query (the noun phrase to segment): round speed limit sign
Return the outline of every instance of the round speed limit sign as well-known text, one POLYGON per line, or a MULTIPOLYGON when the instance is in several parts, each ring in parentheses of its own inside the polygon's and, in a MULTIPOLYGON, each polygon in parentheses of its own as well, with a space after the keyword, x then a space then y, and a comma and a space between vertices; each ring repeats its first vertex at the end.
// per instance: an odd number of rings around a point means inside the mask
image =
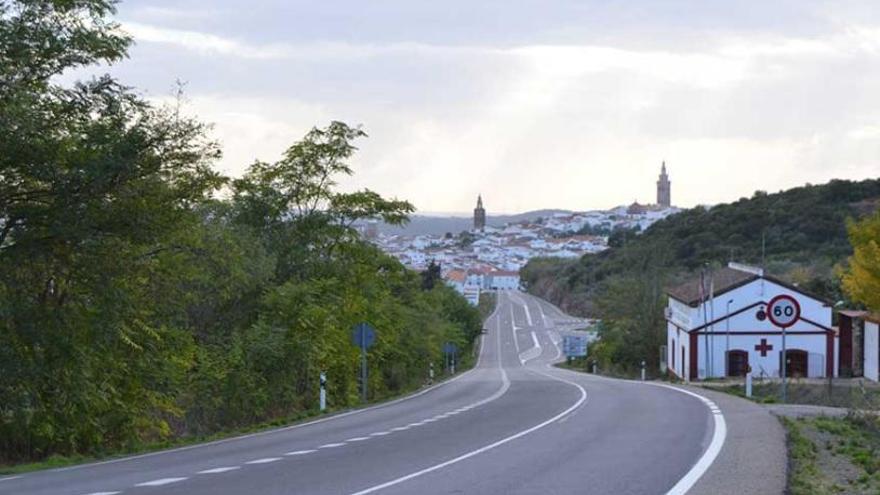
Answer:
POLYGON ((789 295, 778 295, 769 301, 767 311, 767 316, 774 325, 785 328, 791 326, 799 319, 801 310, 798 301, 789 295))

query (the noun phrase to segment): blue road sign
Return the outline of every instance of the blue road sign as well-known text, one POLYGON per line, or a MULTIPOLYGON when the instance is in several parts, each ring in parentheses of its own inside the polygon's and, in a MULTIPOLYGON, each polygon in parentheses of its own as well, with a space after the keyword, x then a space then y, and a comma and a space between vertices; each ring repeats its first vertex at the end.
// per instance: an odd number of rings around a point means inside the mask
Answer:
POLYGON ((369 348, 375 342, 375 330, 372 326, 365 322, 361 322, 354 326, 352 330, 352 340, 354 345, 363 349, 369 348))
POLYGON ((587 355, 587 340, 586 336, 564 336, 563 341, 563 352, 566 357, 583 357, 587 355))
POLYGON ((446 342, 443 349, 445 354, 453 354, 457 352, 457 347, 454 343, 450 342, 446 342))

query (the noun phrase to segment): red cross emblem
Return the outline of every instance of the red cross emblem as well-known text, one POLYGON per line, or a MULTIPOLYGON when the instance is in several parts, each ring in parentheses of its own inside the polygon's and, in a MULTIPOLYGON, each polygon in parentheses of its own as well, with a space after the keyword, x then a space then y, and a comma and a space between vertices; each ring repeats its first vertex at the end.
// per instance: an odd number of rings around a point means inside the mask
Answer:
POLYGON ((768 344, 766 339, 762 337, 760 344, 755 346, 755 350, 760 352, 762 357, 766 357, 768 351, 773 350, 773 344, 768 344))

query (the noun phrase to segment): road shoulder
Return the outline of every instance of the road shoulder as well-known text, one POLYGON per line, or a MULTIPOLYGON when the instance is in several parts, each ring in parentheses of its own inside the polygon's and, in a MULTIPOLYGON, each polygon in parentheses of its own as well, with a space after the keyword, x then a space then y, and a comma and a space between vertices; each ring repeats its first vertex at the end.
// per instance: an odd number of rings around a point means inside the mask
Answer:
POLYGON ((784 494, 787 482, 787 452, 785 430, 777 418, 763 406, 734 396, 697 387, 681 386, 681 388, 701 395, 715 402, 722 411, 727 424, 727 436, 724 446, 715 461, 689 493, 693 495, 715 495, 732 494, 741 495, 758 494, 763 495, 784 494))

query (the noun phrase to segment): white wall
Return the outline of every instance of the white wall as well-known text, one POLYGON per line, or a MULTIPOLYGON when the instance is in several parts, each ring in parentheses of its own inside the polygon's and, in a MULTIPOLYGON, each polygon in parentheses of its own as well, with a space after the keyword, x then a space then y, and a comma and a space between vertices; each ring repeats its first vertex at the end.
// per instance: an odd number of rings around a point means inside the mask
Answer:
POLYGON ((689 334, 683 331, 679 331, 675 325, 667 323, 667 340, 666 344, 668 349, 667 364, 674 372, 678 377, 684 379, 689 369, 689 364, 690 354, 689 347, 690 343, 689 334), (685 350, 685 355, 683 360, 681 353, 682 345, 685 350), (672 366, 673 360, 672 355, 673 351, 675 353, 674 366, 672 366), (675 350, 671 349, 674 340, 675 350))
POLYGON ((880 334, 880 329, 878 329, 878 323, 866 321, 864 327, 864 342, 865 346, 864 351, 864 377, 876 381, 880 381, 880 334))
MULTIPOLYGON (((763 376, 780 377, 780 358, 782 350, 782 335, 738 335, 732 332, 730 339, 730 350, 746 350, 749 354, 749 363, 752 368, 753 376, 763 376), (760 352, 755 350, 755 346, 760 344, 762 339, 766 339, 767 344, 773 347, 762 357, 760 352)), ((727 346, 727 340, 725 335, 700 335, 697 340, 698 344, 698 377, 703 378, 710 376, 706 366, 712 366, 711 377, 725 377, 725 357, 727 346), (714 354, 710 353, 710 358, 707 364, 706 355, 706 349, 707 339, 710 351, 714 350, 714 354)), ((826 335, 822 334, 810 335, 791 334, 787 332, 786 341, 786 349, 791 350, 795 349, 807 351, 808 355, 808 376, 812 378, 826 377, 826 335)))
MULTIPOLYGON (((823 303, 770 281, 760 279, 722 294, 716 294, 713 311, 711 303, 707 301, 705 318, 702 306, 692 308, 670 297, 668 306, 671 312, 671 320, 686 330, 702 326, 704 322, 722 319, 727 315, 727 301, 731 300, 730 314, 759 302, 767 302, 774 297, 781 294, 789 295, 797 299, 801 306, 801 317, 826 327, 831 327, 831 308, 823 303)), ((776 327, 766 317, 762 322, 756 316, 761 306, 757 305, 729 318, 730 340, 730 350, 740 349, 749 352, 749 362, 755 375, 760 374, 762 370, 769 376, 779 376, 779 360, 782 348, 780 329, 776 327), (755 349, 763 337, 773 348, 763 358, 755 349)), ((826 372, 825 359, 835 359, 837 344, 835 340, 835 351, 830 357, 826 357, 827 338, 825 334, 797 335, 802 332, 817 332, 825 329, 808 322, 800 320, 787 329, 787 348, 808 351, 808 376, 824 377, 826 372)), ((725 373, 728 321, 721 321, 706 329, 719 334, 698 336, 698 377, 703 378, 709 376, 710 367, 712 377, 724 377, 725 373), (707 338, 712 353, 708 364, 706 360, 707 338)), ((681 364, 680 345, 686 346, 686 361, 690 359, 689 338, 684 331, 679 338, 675 325, 668 323, 667 346, 675 338, 678 349, 676 356, 676 374, 683 377, 689 370, 687 362, 681 364)))

